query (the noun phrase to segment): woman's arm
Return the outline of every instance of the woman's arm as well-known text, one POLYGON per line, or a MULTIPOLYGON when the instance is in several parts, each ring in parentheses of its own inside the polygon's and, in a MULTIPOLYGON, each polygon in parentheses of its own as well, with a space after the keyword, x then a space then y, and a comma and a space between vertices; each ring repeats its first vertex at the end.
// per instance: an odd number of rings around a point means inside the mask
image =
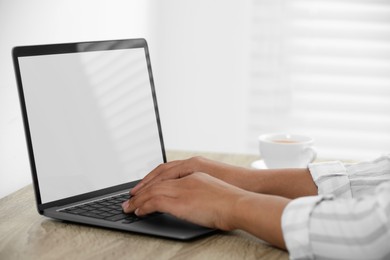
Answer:
POLYGON ((194 173, 185 161, 169 163, 160 167, 132 192, 134 196, 122 205, 125 212, 134 212, 140 216, 157 211, 166 212, 181 218, 201 225, 225 230, 242 229, 280 248, 288 248, 291 259, 324 258, 364 258, 387 259, 390 254, 388 243, 390 236, 389 227, 390 200, 389 167, 390 157, 384 157, 369 164, 361 164, 362 168, 350 169, 359 179, 366 170, 369 177, 366 184, 371 185, 379 182, 372 182, 372 177, 380 176, 380 185, 363 197, 344 199, 334 199, 337 194, 348 194, 351 198, 351 192, 344 192, 346 188, 351 188, 345 167, 341 164, 337 168, 335 163, 311 165, 311 171, 319 186, 332 187, 326 182, 332 178, 334 183, 341 183, 331 193, 321 196, 305 197, 293 200, 272 194, 283 195, 287 197, 297 197, 301 194, 310 195, 316 188, 307 169, 273 170, 256 171, 212 162, 208 165, 201 162, 191 166, 209 170, 208 174, 196 172, 194 173), (270 194, 255 193, 251 191, 266 192, 270 194), (234 174, 233 169, 239 171, 234 174))
POLYGON ((250 181, 248 180, 246 189, 255 192, 260 193, 280 196, 292 199, 299 198, 299 197, 317 195, 317 187, 313 180, 309 170, 306 168, 298 168, 294 169, 280 169, 258 170, 251 170, 251 176, 249 177, 250 181))
POLYGON ((256 170, 235 166, 218 162, 201 157, 194 157, 186 160, 174 161, 159 166, 144 178, 130 193, 134 195, 145 186, 158 182, 162 180, 180 178, 191 174, 195 172, 202 172, 228 183, 245 190, 260 193, 282 196, 288 198, 295 198, 303 196, 313 195, 317 195, 317 188, 312 178, 308 169, 286 169, 256 170))

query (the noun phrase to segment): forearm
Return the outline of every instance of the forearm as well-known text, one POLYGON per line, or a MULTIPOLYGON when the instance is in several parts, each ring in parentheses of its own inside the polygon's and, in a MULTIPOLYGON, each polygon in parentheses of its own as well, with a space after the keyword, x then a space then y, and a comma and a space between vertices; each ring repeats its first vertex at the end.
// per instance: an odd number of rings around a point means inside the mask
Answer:
POLYGON ((212 176, 245 190, 260 193, 282 196, 288 198, 295 198, 304 196, 317 195, 317 188, 308 169, 283 169, 261 170, 256 170, 220 163, 200 157, 195 159, 197 164, 200 165, 199 171, 205 172, 212 176))
POLYGON ((244 189, 251 191, 259 193, 274 195, 280 196, 292 199, 306 196, 317 195, 318 192, 316 184, 314 182, 308 169, 304 168, 299 169, 281 169, 259 170, 252 170, 247 182, 246 183, 247 187, 244 189))
POLYGON ((251 183, 254 179, 250 169, 223 163, 211 160, 202 157, 193 158, 198 161, 196 162, 200 167, 198 171, 206 173, 213 177, 214 177, 228 183, 245 190, 254 191, 249 189, 251 183))

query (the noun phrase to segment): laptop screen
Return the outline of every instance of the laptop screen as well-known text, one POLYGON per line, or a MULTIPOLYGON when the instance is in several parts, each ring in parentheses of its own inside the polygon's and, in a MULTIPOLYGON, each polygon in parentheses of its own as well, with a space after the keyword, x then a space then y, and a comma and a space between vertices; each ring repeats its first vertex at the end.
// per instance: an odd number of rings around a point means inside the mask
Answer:
POLYGON ((156 117, 155 106, 146 57, 145 48, 135 48, 27 56, 23 56, 18 59, 36 169, 42 204, 137 180, 142 178, 164 160, 159 133, 159 127, 156 117))

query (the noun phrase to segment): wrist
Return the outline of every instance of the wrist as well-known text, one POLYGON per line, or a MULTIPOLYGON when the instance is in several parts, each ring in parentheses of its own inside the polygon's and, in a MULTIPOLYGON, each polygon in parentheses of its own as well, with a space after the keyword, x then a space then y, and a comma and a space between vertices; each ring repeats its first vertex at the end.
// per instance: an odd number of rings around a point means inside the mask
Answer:
POLYGON ((231 220, 229 220, 230 227, 233 229, 239 229, 249 233, 280 248, 285 248, 281 225, 281 220, 284 209, 290 201, 289 199, 273 195, 259 194, 251 192, 246 192, 246 194, 240 197, 236 202, 234 208, 231 213, 231 220))
POLYGON ((228 230, 243 229, 242 222, 244 222, 248 221, 247 212, 249 212, 251 209, 252 193, 244 190, 243 190, 234 194, 234 196, 232 200, 231 198, 232 206, 227 208, 228 212, 224 212, 224 216, 226 217, 224 230, 228 230))
POLYGON ((243 229, 242 222, 244 222, 248 221, 247 214, 248 210, 250 210, 250 205, 248 209, 248 207, 251 203, 252 197, 249 191, 245 193, 247 194, 243 194, 237 198, 232 209, 230 223, 232 229, 243 229))

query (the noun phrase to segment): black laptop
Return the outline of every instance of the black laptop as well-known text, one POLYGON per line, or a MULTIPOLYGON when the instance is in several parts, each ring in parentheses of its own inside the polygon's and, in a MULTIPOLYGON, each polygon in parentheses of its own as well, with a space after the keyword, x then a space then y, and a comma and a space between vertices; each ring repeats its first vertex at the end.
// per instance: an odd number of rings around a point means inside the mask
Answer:
POLYGON ((122 213, 121 203, 129 198, 129 191, 141 179, 159 164, 165 163, 166 159, 148 48, 145 39, 128 39, 124 40, 103 41, 27 46, 21 46, 13 48, 13 58, 35 193, 39 213, 51 218, 73 222, 182 240, 192 239, 209 233, 213 230, 186 222, 164 213, 156 213, 140 218, 133 214, 122 213))

